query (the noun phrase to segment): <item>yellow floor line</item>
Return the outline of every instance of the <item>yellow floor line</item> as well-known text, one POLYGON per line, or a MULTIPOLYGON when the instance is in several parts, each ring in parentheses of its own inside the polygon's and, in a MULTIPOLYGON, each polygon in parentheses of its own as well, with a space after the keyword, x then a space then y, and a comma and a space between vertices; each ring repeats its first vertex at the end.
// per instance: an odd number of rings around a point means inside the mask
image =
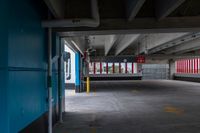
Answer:
POLYGON ((172 113, 178 115, 183 115, 184 113, 184 109, 181 109, 176 107, 170 106, 166 106, 164 109, 164 111, 168 113, 172 113))
POLYGON ((94 127, 91 128, 91 133, 96 133, 96 128, 94 127))

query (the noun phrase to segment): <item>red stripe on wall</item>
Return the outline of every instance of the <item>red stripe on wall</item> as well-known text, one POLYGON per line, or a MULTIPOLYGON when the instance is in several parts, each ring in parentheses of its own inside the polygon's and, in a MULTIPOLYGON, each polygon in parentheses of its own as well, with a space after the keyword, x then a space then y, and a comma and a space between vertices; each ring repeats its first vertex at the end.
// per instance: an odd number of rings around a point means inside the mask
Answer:
POLYGON ((93 69, 95 75, 96 71, 96 63, 95 62, 93 63, 94 71, 93 69))
POLYGON ((198 59, 195 59, 195 73, 197 73, 198 63, 198 59))
POLYGON ((192 60, 194 61, 194 73, 196 73, 196 59, 192 60))
POLYGON ((108 75, 108 62, 106 62, 106 72, 108 75))
POLYGON ((119 61, 119 73, 121 73, 121 63, 119 61))
POLYGON ((132 63, 132 74, 134 74, 134 63, 132 63))
POLYGON ((190 60, 187 60, 187 65, 188 63, 187 68, 187 73, 190 73, 190 60))
POLYGON ((177 70, 178 74, 180 71, 180 67, 179 69, 180 65, 179 66, 180 62, 181 61, 177 61, 177 68, 178 72, 177 70))
POLYGON ((100 74, 102 74, 102 62, 100 62, 100 74))
POLYGON ((194 59, 192 59, 192 73, 194 73, 194 69, 195 65, 194 59))
POLYGON ((179 73, 179 61, 177 61, 177 73, 179 73))
POLYGON ((127 73, 127 61, 125 64, 125 73, 127 73))
POLYGON ((181 60, 181 61, 181 72, 182 74, 184 69, 183 60, 181 60))
POLYGON ((190 58, 189 63, 190 74, 191 72, 192 74, 192 62, 190 58))
POLYGON ((113 73, 115 73, 115 66, 114 62, 112 66, 113 68, 113 73))
POLYGON ((184 70, 185 68, 184 73, 186 73, 186 72, 187 68, 186 70, 187 65, 186 64, 186 60, 184 60, 184 70))
POLYGON ((188 73, 188 63, 186 59, 186 73, 188 73))
POLYGON ((182 59, 182 73, 184 73, 184 61, 182 59))
POLYGON ((197 73, 199 73, 199 58, 197 58, 197 73))
POLYGON ((185 73, 187 73, 187 60, 185 60, 185 73))

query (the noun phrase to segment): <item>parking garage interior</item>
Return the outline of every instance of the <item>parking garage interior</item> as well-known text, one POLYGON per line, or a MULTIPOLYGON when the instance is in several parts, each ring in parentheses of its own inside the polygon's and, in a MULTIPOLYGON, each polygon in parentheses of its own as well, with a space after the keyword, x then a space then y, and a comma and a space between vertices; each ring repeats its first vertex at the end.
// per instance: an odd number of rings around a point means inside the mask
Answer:
POLYGON ((200 1, 196 0, 96 0, 23 0, 0 0, 0 11, 0 46, 0 133, 120 133, 124 132, 129 133, 199 133, 200 129, 200 109, 199 105, 200 87, 200 1))

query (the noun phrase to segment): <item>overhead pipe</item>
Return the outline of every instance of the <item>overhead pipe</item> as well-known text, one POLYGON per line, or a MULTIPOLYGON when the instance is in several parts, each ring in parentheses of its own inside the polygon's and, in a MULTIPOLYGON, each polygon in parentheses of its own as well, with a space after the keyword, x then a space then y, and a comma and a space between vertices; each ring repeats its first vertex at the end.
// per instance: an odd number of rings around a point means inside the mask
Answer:
POLYGON ((91 0, 91 7, 92 17, 91 19, 87 18, 79 19, 71 19, 51 20, 43 21, 42 24, 43 27, 50 27, 54 28, 63 27, 98 27, 100 23, 100 18, 98 8, 98 4, 97 0, 91 0))

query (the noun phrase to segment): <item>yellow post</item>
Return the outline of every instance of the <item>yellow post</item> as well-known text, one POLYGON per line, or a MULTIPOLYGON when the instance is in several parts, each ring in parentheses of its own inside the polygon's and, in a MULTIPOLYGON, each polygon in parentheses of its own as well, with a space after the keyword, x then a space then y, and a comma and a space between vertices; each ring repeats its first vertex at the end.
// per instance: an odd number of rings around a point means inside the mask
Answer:
POLYGON ((87 87, 86 92, 89 93, 90 91, 90 81, 88 80, 90 80, 88 76, 87 79, 87 87))

